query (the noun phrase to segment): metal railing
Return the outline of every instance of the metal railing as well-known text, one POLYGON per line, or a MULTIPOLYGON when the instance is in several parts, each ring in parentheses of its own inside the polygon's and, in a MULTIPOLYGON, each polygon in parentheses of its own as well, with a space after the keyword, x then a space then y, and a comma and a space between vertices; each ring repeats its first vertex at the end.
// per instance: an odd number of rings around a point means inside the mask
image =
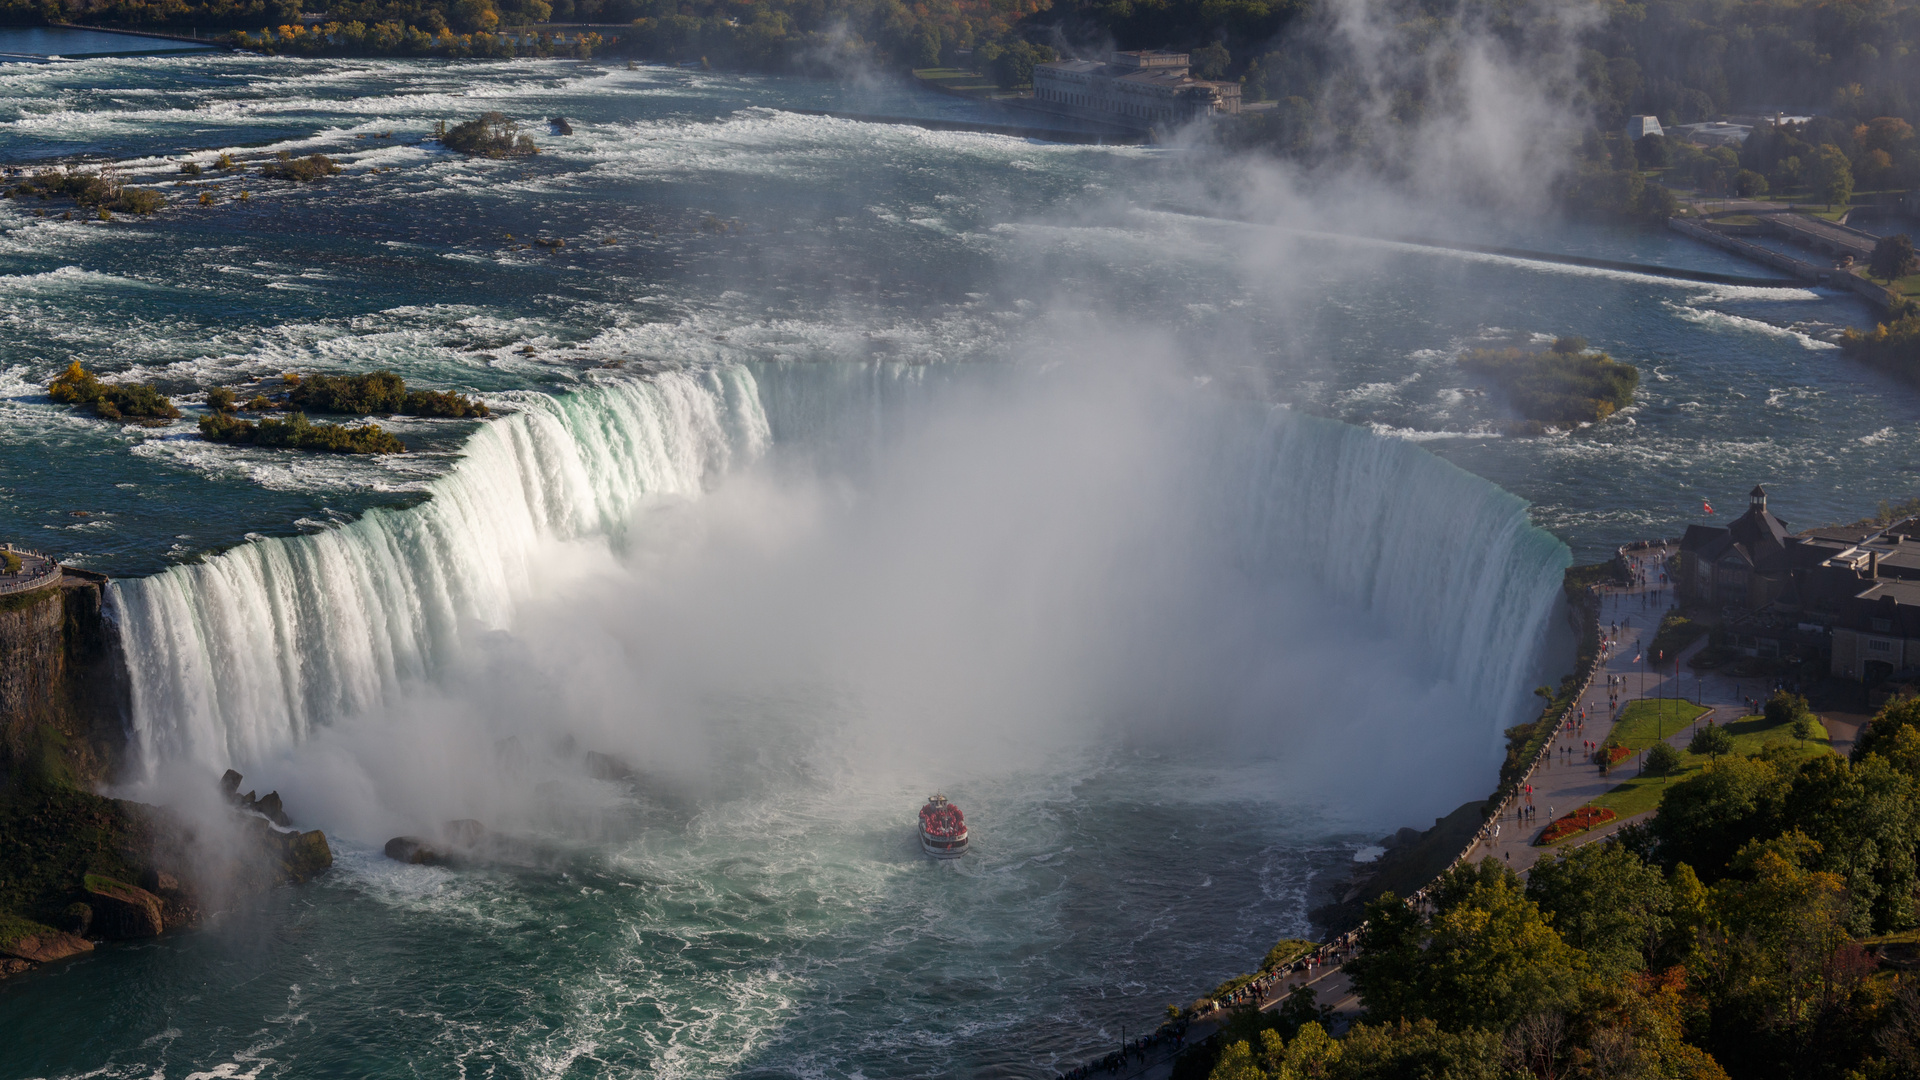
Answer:
POLYGON ((55 560, 41 553, 15 548, 11 545, 6 545, 3 551, 21 557, 23 563, 38 563, 30 571, 24 566, 21 574, 0 574, 0 595, 16 594, 43 587, 59 579, 63 572, 61 565, 55 560))

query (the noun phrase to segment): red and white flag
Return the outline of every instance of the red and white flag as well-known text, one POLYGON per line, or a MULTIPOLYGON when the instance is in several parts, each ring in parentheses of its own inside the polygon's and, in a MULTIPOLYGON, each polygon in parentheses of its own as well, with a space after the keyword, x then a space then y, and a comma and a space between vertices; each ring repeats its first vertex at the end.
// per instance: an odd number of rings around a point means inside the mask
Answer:
POLYGON ((1703 499, 1703 509, 1706 514, 1710 515, 1715 513, 1709 502, 1703 499))

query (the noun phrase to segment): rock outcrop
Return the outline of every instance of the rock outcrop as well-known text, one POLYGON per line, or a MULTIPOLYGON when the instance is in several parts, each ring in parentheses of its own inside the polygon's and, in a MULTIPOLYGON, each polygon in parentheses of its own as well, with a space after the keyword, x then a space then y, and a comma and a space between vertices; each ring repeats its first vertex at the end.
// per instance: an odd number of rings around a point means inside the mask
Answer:
POLYGON ((417 837, 402 836, 389 839, 384 848, 384 853, 389 858, 403 863, 425 865, 437 865, 446 862, 446 855, 433 848, 427 840, 417 837))
POLYGON ((165 930, 161 899, 141 888, 108 878, 90 874, 83 878, 85 892, 89 895, 88 906, 92 909, 91 930, 99 936, 109 940, 135 939, 158 936, 165 930))
POLYGON ((26 965, 48 963, 93 950, 93 944, 80 936, 18 918, 0 916, 0 954, 26 963, 17 970, 24 970, 26 965))

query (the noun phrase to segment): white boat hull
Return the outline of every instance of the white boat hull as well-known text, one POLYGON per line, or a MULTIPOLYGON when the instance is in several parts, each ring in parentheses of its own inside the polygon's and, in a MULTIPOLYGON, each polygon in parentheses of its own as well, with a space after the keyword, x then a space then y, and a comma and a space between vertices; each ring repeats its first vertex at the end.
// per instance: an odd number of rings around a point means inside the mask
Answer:
POLYGON ((963 829, 957 837, 947 838, 930 837, 923 832, 920 837, 923 850, 929 856, 938 859, 954 859, 965 855, 969 845, 969 833, 963 829))

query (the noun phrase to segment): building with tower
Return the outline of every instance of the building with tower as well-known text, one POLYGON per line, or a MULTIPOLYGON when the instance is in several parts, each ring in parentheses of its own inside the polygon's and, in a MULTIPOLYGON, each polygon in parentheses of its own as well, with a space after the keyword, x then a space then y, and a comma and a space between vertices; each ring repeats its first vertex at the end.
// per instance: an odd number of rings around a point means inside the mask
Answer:
POLYGON ((1803 655, 1814 639, 1828 652, 1830 673, 1888 691, 1908 684, 1920 689, 1920 518, 1890 525, 1846 526, 1789 534, 1786 523, 1769 512, 1765 489, 1757 485, 1750 493, 1747 512, 1725 526, 1690 525, 1680 543, 1674 587, 1684 603, 1718 610, 1723 643, 1750 656, 1803 655))
POLYGON ((1680 572, 1676 587, 1683 599, 1698 603, 1758 610, 1787 594, 1792 582, 1793 559, 1789 549, 1798 546, 1798 540, 1787 531, 1786 524, 1768 511, 1765 489, 1757 485, 1750 491, 1748 512, 1724 527, 1690 525, 1681 541, 1679 554, 1680 572))

